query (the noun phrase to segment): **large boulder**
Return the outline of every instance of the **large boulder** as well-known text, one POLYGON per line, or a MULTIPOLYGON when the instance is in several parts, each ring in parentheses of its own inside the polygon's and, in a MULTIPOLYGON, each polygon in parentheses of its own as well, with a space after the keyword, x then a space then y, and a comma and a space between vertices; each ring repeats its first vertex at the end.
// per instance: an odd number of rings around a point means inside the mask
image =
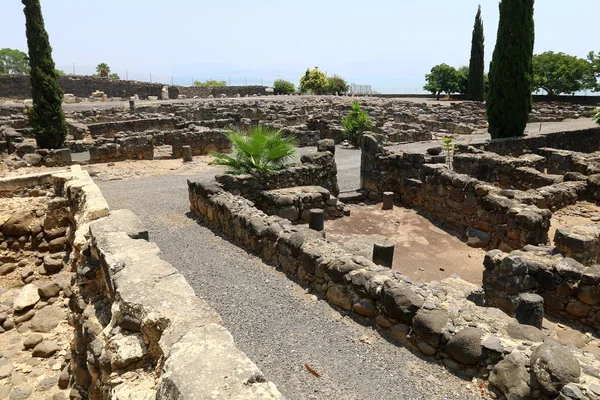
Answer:
POLYGON ((531 390, 528 384, 530 378, 529 373, 526 368, 526 357, 521 353, 514 351, 496 365, 489 376, 489 383, 503 394, 507 400, 524 400, 531 399, 531 390))
POLYGON ((448 322, 448 317, 446 312, 437 309, 435 310, 430 310, 420 309, 413 319, 413 329, 416 334, 431 346, 437 348, 439 345, 442 333, 444 328, 448 322))
POLYGON ((459 332, 453 337, 449 341, 446 346, 446 350, 453 359, 465 365, 475 365, 483 359, 483 351, 481 341, 481 339, 484 333, 481 329, 469 327, 459 332))
POLYGON ((533 350, 531 357, 531 369, 538 381, 543 391, 552 396, 558 395, 562 388, 569 383, 577 383, 581 374, 581 370, 580 365, 576 357, 565 347, 559 343, 553 340, 548 340, 533 350))
POLYGON ((9 219, 2 225, 1 230, 4 235, 11 236, 20 236, 25 235, 31 232, 31 226, 34 220, 34 216, 32 212, 27 210, 20 210, 13 213, 9 219))
POLYGON ((419 295, 413 291, 411 287, 405 283, 396 283, 392 281, 386 281, 383 286, 383 289, 381 295, 381 303, 386 314, 391 317, 411 325, 414 316, 424 303, 424 299, 419 295))

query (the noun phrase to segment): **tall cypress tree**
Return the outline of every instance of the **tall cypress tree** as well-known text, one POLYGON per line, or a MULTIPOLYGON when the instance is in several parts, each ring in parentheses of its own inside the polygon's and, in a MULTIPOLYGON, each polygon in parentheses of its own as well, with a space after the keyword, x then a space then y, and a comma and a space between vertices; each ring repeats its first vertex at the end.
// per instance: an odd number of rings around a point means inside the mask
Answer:
POLYGON ((59 85, 52 56, 48 35, 45 28, 39 0, 22 0, 26 22, 26 31, 31 71, 31 79, 33 106, 29 113, 29 120, 35 134, 38 146, 44 148, 59 148, 63 145, 68 129, 62 106, 62 90, 59 85))
POLYGON ((519 136, 523 135, 532 107, 532 97, 533 83, 532 62, 534 42, 534 0, 500 0, 500 17, 497 40, 490 68, 489 81, 489 91, 487 95, 487 115, 489 127, 488 131, 493 138, 519 136))
POLYGON ((478 11, 476 15, 472 38, 471 56, 469 66, 469 72, 467 86, 467 99, 475 101, 483 101, 484 97, 484 35, 483 24, 481 16, 481 6, 479 6, 478 11))

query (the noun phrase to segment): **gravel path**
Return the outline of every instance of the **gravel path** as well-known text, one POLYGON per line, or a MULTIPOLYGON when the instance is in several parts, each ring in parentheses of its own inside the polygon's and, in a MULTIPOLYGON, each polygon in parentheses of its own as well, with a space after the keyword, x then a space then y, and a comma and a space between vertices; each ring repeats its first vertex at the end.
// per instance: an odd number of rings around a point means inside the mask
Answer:
POLYGON ((200 296, 208 301, 222 316, 224 325, 231 331, 237 344, 262 370, 268 379, 274 382, 287 399, 472 399, 465 388, 465 382, 438 365, 422 359, 404 348, 389 343, 372 326, 364 326, 307 292, 284 275, 238 247, 224 240, 186 215, 189 209, 185 176, 158 176, 120 181, 98 182, 112 209, 130 208, 144 221, 150 232, 150 236, 161 248, 165 259, 177 267, 200 296), (323 376, 317 379, 305 369, 305 362, 323 376))

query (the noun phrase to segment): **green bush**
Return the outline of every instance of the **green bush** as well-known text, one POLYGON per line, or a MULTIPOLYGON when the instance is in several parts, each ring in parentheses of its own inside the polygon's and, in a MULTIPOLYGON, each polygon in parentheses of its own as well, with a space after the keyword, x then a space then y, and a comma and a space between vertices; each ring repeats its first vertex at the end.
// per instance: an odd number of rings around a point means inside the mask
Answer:
POLYGON ((592 119, 598 124, 600 125, 600 108, 599 108, 595 110, 592 115, 592 119))
POLYGON ((300 80, 300 90, 302 93, 323 94, 327 92, 328 84, 327 76, 316 67, 311 70, 307 69, 305 74, 300 80))
POLYGON ((341 77, 337 75, 332 76, 327 78, 328 83, 327 88, 327 93, 332 94, 342 94, 348 92, 349 86, 345 80, 341 77))
POLYGON ((346 117, 343 118, 342 123, 343 128, 346 139, 355 147, 359 147, 361 136, 373 126, 367 113, 363 110, 362 110, 358 101, 355 101, 352 106, 351 110, 346 117))
POLYGON ((210 79, 212 80, 207 80, 203 82, 201 81, 194 81, 194 85, 196 86, 213 87, 220 87, 227 86, 227 82, 225 81, 220 81, 214 80, 210 79))
POLYGON ((276 94, 291 94, 296 92, 296 89, 294 84, 288 81, 281 79, 279 79, 274 82, 273 87, 275 95, 276 94))
POLYGON ((247 133, 235 128, 230 128, 226 134, 227 138, 232 142, 232 156, 220 153, 211 153, 211 155, 217 159, 210 164, 225 166, 229 168, 225 173, 236 175, 254 172, 265 173, 273 172, 286 167, 296 154, 295 141, 293 137, 284 137, 281 131, 266 127, 262 125, 258 125, 251 128, 247 133))

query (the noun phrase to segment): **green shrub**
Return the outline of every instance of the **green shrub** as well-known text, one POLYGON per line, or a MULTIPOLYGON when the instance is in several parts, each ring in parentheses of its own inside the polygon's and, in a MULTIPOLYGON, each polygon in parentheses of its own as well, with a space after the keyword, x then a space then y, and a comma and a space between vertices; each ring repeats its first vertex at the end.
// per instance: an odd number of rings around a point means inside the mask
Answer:
POLYGON ((305 74, 300 80, 300 90, 302 93, 323 94, 327 92, 328 84, 327 76, 316 67, 311 70, 307 69, 305 74))
POLYGON ((348 92, 349 86, 345 80, 341 77, 337 75, 332 76, 327 78, 328 83, 327 88, 327 93, 332 94, 342 94, 348 92))
POLYGON ((342 123, 343 128, 346 139, 355 147, 359 147, 361 136, 373 126, 367 113, 363 110, 362 110, 358 101, 354 101, 351 111, 343 118, 342 123))
POLYGON ((288 81, 281 79, 279 79, 274 82, 273 87, 275 95, 276 94, 291 94, 296 92, 296 89, 294 84, 288 81))
POLYGON ((196 86, 213 87, 220 87, 227 86, 227 82, 225 81, 219 81, 210 79, 203 82, 201 81, 194 81, 194 85, 196 86))
POLYGON ((251 128, 247 133, 243 132, 236 128, 230 128, 226 134, 227 138, 232 142, 232 156, 220 153, 212 153, 210 154, 217 159, 210 164, 225 166, 229 168, 225 173, 237 175, 254 172, 265 173, 273 172, 286 167, 296 154, 295 141, 293 137, 284 137, 281 131, 266 127, 262 125, 258 125, 251 128))
POLYGON ((596 123, 600 125, 600 108, 599 108, 592 112, 592 118, 596 123))

